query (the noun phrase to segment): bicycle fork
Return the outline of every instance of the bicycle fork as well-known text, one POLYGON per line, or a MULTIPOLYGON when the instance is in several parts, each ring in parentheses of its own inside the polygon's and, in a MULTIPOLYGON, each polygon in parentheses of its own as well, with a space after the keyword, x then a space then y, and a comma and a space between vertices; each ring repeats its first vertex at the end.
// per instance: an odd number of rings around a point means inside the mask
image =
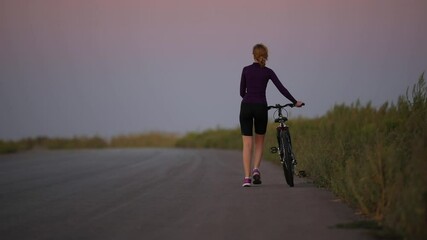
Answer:
POLYGON ((280 156, 281 161, 283 161, 284 151, 283 142, 282 144, 281 138, 281 133, 288 130, 288 127, 286 126, 278 125, 280 126, 276 127, 276 134, 278 146, 276 147, 271 147, 270 150, 271 153, 278 153, 280 156), (282 145, 282 148, 281 146, 282 145))

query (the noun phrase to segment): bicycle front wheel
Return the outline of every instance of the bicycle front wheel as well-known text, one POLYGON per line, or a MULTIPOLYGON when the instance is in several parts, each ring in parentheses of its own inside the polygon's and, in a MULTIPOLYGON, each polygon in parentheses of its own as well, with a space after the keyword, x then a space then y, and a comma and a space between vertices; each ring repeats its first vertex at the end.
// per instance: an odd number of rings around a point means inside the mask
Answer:
POLYGON ((281 132, 281 149, 283 152, 281 162, 282 162, 282 166, 287 184, 291 187, 295 186, 294 185, 294 166, 292 160, 292 155, 291 150, 292 152, 290 141, 290 136, 289 134, 286 130, 281 132))

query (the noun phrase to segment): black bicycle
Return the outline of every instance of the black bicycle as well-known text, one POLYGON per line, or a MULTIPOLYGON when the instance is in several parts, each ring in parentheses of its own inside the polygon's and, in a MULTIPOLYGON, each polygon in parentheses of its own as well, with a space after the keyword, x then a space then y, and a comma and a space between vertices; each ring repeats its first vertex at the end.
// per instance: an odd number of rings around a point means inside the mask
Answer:
MULTIPOLYGON (((289 186, 292 187, 294 186, 294 170, 297 163, 295 156, 292 150, 291 136, 290 135, 289 127, 285 124, 288 120, 288 111, 284 108, 289 107, 293 108, 296 105, 292 104, 287 104, 283 105, 277 104, 274 106, 268 106, 268 110, 273 109, 277 109, 273 114, 274 121, 279 124, 276 129, 277 129, 277 137, 278 147, 271 147, 270 151, 273 153, 279 153, 280 159, 283 169, 286 181, 289 186), (286 113, 286 117, 282 115, 283 109, 286 113), (278 116, 279 117, 275 118, 275 113, 278 112, 278 116)), ((306 105, 303 102, 302 106, 306 105)))

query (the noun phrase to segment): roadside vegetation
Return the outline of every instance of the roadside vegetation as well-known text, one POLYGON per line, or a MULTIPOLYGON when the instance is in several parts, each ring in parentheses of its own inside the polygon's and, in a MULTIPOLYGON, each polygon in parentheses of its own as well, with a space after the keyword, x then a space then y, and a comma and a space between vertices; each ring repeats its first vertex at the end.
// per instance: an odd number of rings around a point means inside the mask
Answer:
POLYGON ((131 148, 154 147, 174 147, 179 135, 174 134, 155 132, 148 132, 150 133, 123 135, 116 136, 108 140, 107 140, 98 136, 90 137, 57 138, 53 138, 41 137, 24 139, 16 141, 0 141, 0 153, 6 154, 29 150, 42 149, 52 150, 67 149, 91 149, 114 148, 131 148))
POLYGON ((364 214, 371 217, 378 222, 397 231, 397 233, 410 239, 426 239, 427 212, 427 87, 423 75, 416 85, 399 98, 396 104, 385 103, 377 109, 368 104, 362 107, 358 102, 350 106, 337 105, 322 118, 307 120, 298 120, 292 124, 293 135, 295 144, 294 148, 298 150, 299 168, 305 169, 318 184, 328 188, 351 204, 359 209, 364 214))
POLYGON ((240 128, 232 129, 224 129, 218 128, 216 129, 212 129, 201 132, 192 132, 177 140, 176 147, 183 148, 209 148, 232 149, 240 149, 242 144, 241 141, 240 128))
MULTIPOLYGON (((369 104, 363 105, 358 101, 350 105, 336 105, 322 117, 312 119, 298 118, 290 120, 293 145, 298 161, 297 170, 303 170, 318 186, 328 188, 362 213, 375 221, 379 228, 392 229, 394 236, 401 236, 406 239, 427 239, 427 87, 423 74, 416 85, 407 89, 406 93, 398 98, 396 103, 384 103, 379 109, 369 104)), ((240 129, 224 129, 218 128, 201 132, 193 132, 181 137, 173 134, 161 133, 152 133, 117 136, 107 141, 99 137, 64 139, 35 138, 12 142, 0 141, 0 153, 8 153, 39 148, 54 149, 125 147, 167 147, 241 149, 240 129)), ((277 163, 277 154, 269 154, 269 146, 275 146, 275 124, 270 123, 268 127, 264 157, 277 163)))
POLYGON ((140 134, 120 135, 112 138, 110 141, 108 146, 114 148, 131 148, 152 147, 159 147, 170 148, 175 147, 176 142, 179 136, 177 134, 157 132, 150 132, 148 133, 140 134))
POLYGON ((95 136, 96 137, 84 137, 62 138, 50 138, 44 137, 30 138, 24 139, 17 141, 0 141, 0 153, 15 153, 20 151, 40 149, 47 149, 51 150, 60 149, 87 149, 91 148, 95 149, 104 148, 108 146, 107 142, 103 139, 99 137, 95 136))

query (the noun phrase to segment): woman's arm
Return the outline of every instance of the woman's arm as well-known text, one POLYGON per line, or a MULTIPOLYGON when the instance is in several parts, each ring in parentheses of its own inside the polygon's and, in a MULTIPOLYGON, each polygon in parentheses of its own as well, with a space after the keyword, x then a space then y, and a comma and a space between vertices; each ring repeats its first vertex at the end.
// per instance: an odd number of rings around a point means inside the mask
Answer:
POLYGON ((274 72, 275 71, 271 70, 270 77, 270 78, 274 84, 281 93, 284 96, 288 99, 294 104, 298 103, 297 102, 297 101, 283 85, 280 81, 277 76, 274 72))
POLYGON ((244 69, 242 72, 240 86, 240 96, 243 98, 246 94, 246 81, 244 73, 244 69))

